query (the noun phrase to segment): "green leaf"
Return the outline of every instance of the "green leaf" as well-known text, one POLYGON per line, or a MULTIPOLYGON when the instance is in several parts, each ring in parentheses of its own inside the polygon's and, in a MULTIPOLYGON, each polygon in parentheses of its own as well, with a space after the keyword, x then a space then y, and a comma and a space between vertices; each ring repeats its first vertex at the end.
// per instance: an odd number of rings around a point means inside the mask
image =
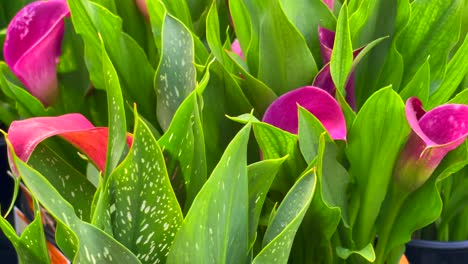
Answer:
POLYGON ((68 1, 73 24, 77 32, 83 39, 85 46, 85 59, 93 85, 98 89, 105 89, 106 85, 102 71, 103 67, 102 63, 101 38, 105 45, 107 53, 115 68, 121 83, 122 92, 126 101, 131 104, 136 103, 142 115, 152 122, 156 121, 155 107, 156 97, 153 85, 154 70, 148 60, 144 51, 135 40, 122 31, 122 20, 103 7, 87 0, 79 0, 75 1, 68 1))
POLYGON ((413 78, 400 93, 400 96, 405 103, 407 99, 414 96, 419 98, 424 105, 426 104, 429 98, 430 82, 430 66, 428 59, 420 68, 416 73, 413 78))
POLYGON ((113 231, 115 238, 129 249, 144 263, 153 263, 164 262, 176 233, 183 219, 182 213, 172 188, 165 166, 164 158, 157 142, 146 124, 136 116, 136 120, 133 143, 128 155, 111 175, 109 186, 112 198, 111 207, 115 207, 115 213, 111 209, 113 231))
POLYGON ((228 52, 228 56, 237 68, 242 74, 245 79, 245 87, 242 87, 242 89, 249 101, 259 115, 263 115, 263 114, 271 103, 278 97, 273 90, 266 85, 261 81, 250 74, 247 69, 242 66, 243 63, 240 58, 235 54, 231 52, 228 52))
POLYGON ((298 1, 280 0, 280 1, 285 13, 290 20, 301 33, 305 39, 317 63, 321 65, 321 59, 320 45, 318 37, 318 27, 320 26, 334 31, 336 27, 336 19, 332 12, 322 0, 302 0, 298 1))
POLYGON ((411 3, 411 14, 407 26, 397 40, 397 48, 403 57, 405 68, 402 81, 403 86, 409 83, 413 76, 430 55, 431 83, 431 94, 440 86, 446 71, 447 58, 450 50, 457 41, 460 30, 460 20, 463 0, 455 0, 451 1, 439 0, 417 0, 411 3))
POLYGON ((319 149, 319 143, 320 135, 325 132, 329 139, 329 136, 320 121, 312 114, 303 107, 299 106, 298 109, 298 133, 299 145, 302 155, 308 164, 311 164, 313 160, 317 157, 319 149))
POLYGON ((248 224, 249 213, 247 163, 246 159, 247 146, 250 130, 250 123, 239 132, 229 145, 219 163, 206 183, 198 194, 189 211, 177 235, 168 257, 168 263, 237 263, 247 259, 249 247, 248 224))
POLYGON ((219 62, 215 61, 211 65, 209 69, 210 75, 209 81, 202 95, 203 99, 202 118, 203 131, 205 138, 205 144, 206 152, 211 154, 206 156, 208 172, 211 172, 219 160, 230 141, 242 126, 233 122, 226 117, 225 115, 234 116, 251 111, 252 107, 243 92, 241 88, 234 78, 227 72, 219 62))
MULTIPOLYGON (((258 79, 262 81, 268 86, 272 88, 277 94, 283 94, 293 89, 310 84, 317 72, 317 66, 304 38, 293 24, 287 18, 278 0, 268 1, 256 0, 253 2, 263 2, 257 4, 262 5, 261 9, 256 8, 255 12, 261 12, 262 16, 259 24, 258 35, 258 54, 259 58, 258 67, 258 79)), ((256 50, 248 49, 248 56, 256 50)))
POLYGON ((347 5, 343 5, 338 18, 337 25, 337 29, 335 39, 334 46, 331 57, 330 66, 331 75, 334 83, 338 90, 344 95, 346 94, 345 87, 348 77, 352 67, 353 57, 353 50, 350 33, 350 28, 348 22, 348 14, 347 5))
POLYGON ((18 255, 20 263, 31 263, 46 264, 50 263, 49 253, 46 244, 46 240, 42 222, 39 204, 35 201, 34 210, 34 219, 25 229, 20 236, 17 235, 15 230, 5 218, 0 217, 0 227, 4 234, 10 241, 14 247, 18 255))
POLYGON ((466 89, 463 90, 459 93, 453 98, 447 103, 464 104, 468 104, 468 89, 464 88, 466 89))
POLYGON ((52 110, 46 110, 40 101, 29 93, 26 89, 20 87, 14 83, 7 78, 16 78, 11 72, 5 62, 0 62, 0 87, 5 95, 14 100, 19 113, 20 114, 25 117, 47 116, 53 114, 52 110))
POLYGON ((188 96, 176 112, 173 120, 167 131, 159 140, 159 144, 163 151, 166 161, 168 173, 172 180, 172 184, 182 206, 186 212, 192 203, 197 194, 205 182, 207 177, 207 171, 205 147, 205 141, 202 127, 199 100, 195 91, 188 96))
POLYGON ((193 29, 192 21, 190 13, 188 6, 187 1, 183 0, 161 0, 164 5, 165 6, 167 11, 181 22, 189 29, 193 29))
POLYGON ((350 8, 349 22, 350 34, 352 40, 354 40, 359 34, 362 29, 368 22, 372 14, 375 9, 374 9, 377 4, 378 0, 363 0, 358 2, 356 1, 355 3, 359 3, 357 10, 352 10, 352 9, 354 3, 352 2, 350 8))
POLYGON ((228 1, 229 9, 231 16, 232 16, 233 26, 236 32, 236 36, 239 41, 241 48, 244 52, 246 54, 249 48, 251 41, 251 36, 254 29, 252 23, 257 21, 252 21, 246 6, 243 1, 228 1))
POLYGON ((264 159, 276 159, 288 156, 287 160, 285 161, 276 178, 271 189, 277 190, 285 194, 307 166, 302 157, 299 149, 297 136, 268 124, 260 122, 253 124, 254 131, 257 142, 260 148, 264 159))
POLYGON ((75 215, 73 207, 69 203, 63 199, 54 187, 38 172, 31 168, 17 157, 11 148, 14 162, 23 181, 32 194, 57 221, 63 232, 63 237, 58 246, 65 244, 71 247, 72 251, 66 252, 67 257, 72 258, 72 262, 77 263, 84 262, 88 263, 92 262, 101 263, 141 263, 131 252, 101 230, 92 225, 81 220, 75 215))
POLYGON ((300 178, 288 193, 282 202, 266 231, 263 242, 264 247, 261 252, 257 255, 253 261, 254 264, 265 263, 288 263, 289 255, 294 239, 295 235, 310 204, 314 195, 316 180, 315 172, 313 169, 306 172, 305 175, 300 178))
POLYGON ((194 44, 192 36, 189 30, 180 22, 169 15, 166 15, 163 25, 162 39, 161 60, 155 78, 154 83, 157 95, 157 115, 159 123, 163 130, 167 130, 172 119, 177 109, 185 98, 196 88, 196 70, 194 64, 194 44))
POLYGON ((357 213, 357 220, 351 219, 351 225, 354 226, 353 230, 354 238, 358 248, 363 247, 372 240, 374 235, 373 227, 386 193, 387 188, 393 172, 393 166, 399 152, 400 148, 409 132, 409 128, 404 113, 404 105, 401 99, 391 88, 387 87, 377 92, 368 99, 358 114, 351 129, 348 134, 348 147, 346 152, 350 165, 350 174, 357 180, 350 199, 359 201, 359 208, 350 208, 350 215, 357 213))
POLYGON ((93 199, 93 196, 96 190, 92 183, 87 180, 86 176, 81 173, 64 160, 62 156, 59 155, 51 149, 43 144, 39 144, 34 151, 28 161, 28 165, 42 173, 49 182, 60 194, 67 201, 73 206, 78 217, 85 221, 89 221, 91 214, 90 205, 93 199))
POLYGON ((113 1, 116 3, 117 13, 122 19, 126 23, 123 23, 123 30, 128 34, 138 43, 140 47, 147 51, 147 46, 149 41, 147 35, 146 24, 145 18, 138 9, 135 3, 135 0, 121 0, 117 1, 113 1))
POLYGON ((108 127, 109 127, 108 138, 108 145, 106 157, 106 163, 104 175, 106 181, 107 178, 119 163, 124 153, 124 151, 127 146, 127 136, 126 119, 124 107, 124 102, 120 85, 119 78, 108 56, 103 42, 101 40, 102 60, 102 64, 103 66, 102 73, 105 78, 105 86, 107 93, 108 117, 109 122, 108 127))
POLYGON ((465 39, 462 45, 457 51, 447 65, 446 74, 444 78, 440 87, 431 95, 429 104, 429 108, 432 108, 436 106, 445 103, 453 95, 457 88, 463 80, 463 79, 468 73, 468 63, 465 62, 468 61, 468 36, 465 36, 465 39))
POLYGON ((286 157, 279 159, 269 159, 257 162, 248 166, 248 174, 249 182, 248 180, 249 198, 249 238, 251 245, 255 241, 257 229, 260 217, 261 212, 267 195, 271 185, 280 167, 286 159, 286 157))
POLYGON ((337 247, 337 252, 336 252, 339 257, 346 260, 347 259, 351 256, 355 254, 359 255, 365 259, 369 262, 374 262, 376 258, 372 243, 370 243, 360 250, 352 250, 345 248, 341 247, 337 247))

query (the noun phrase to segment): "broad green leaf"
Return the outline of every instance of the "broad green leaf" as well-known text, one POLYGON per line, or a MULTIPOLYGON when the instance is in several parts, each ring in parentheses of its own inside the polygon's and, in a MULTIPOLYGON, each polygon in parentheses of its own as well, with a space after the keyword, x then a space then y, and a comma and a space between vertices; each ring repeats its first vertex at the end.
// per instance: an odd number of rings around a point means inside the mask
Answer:
POLYGON ((330 62, 330 70, 333 81, 338 90, 344 95, 346 94, 345 87, 348 77, 352 67, 353 57, 353 50, 350 33, 350 28, 348 22, 348 12, 347 5, 343 5, 338 18, 336 35, 330 62))
POLYGON ((386 246, 387 250, 393 249, 403 245, 411 240, 411 236, 413 232, 435 221, 440 215, 442 208, 442 203, 436 183, 437 177, 431 177, 424 185, 410 195, 405 201, 400 210, 397 218, 392 227, 389 241, 386 246))
POLYGON ((189 30, 180 22, 169 15, 166 15, 163 25, 161 58, 155 78, 154 83, 157 95, 157 115, 159 123, 163 130, 167 130, 172 119, 177 109, 185 98, 195 89, 196 83, 196 70, 194 64, 194 44, 192 36, 189 30))
POLYGON ((110 211, 114 237, 137 256, 142 263, 155 263, 164 262, 176 233, 183 219, 182 213, 172 188, 165 166, 164 158, 157 142, 144 122, 136 117, 136 121, 133 142, 128 154, 124 160, 111 175, 109 186, 112 198, 111 207, 115 207, 115 211, 110 211))
POLYGON ((106 85, 102 70, 101 38, 105 45, 107 53, 115 68, 121 83, 122 92, 127 102, 131 104, 136 103, 140 112, 147 119, 152 122, 156 121, 155 107, 156 97, 153 86, 154 70, 148 60, 144 51, 135 40, 122 31, 122 20, 103 7, 87 0, 69 0, 68 3, 70 10, 73 24, 77 32, 83 39, 85 46, 85 59, 93 85, 98 89, 105 89, 106 85))
POLYGON ((187 0, 186 2, 191 15, 192 21, 197 21, 208 8, 209 8, 210 4, 212 1, 206 0, 187 0))
POLYGON ((245 79, 245 87, 242 87, 242 90, 252 106, 254 107, 255 111, 259 113, 259 115, 263 115, 263 114, 271 103, 278 97, 273 90, 266 85, 261 81, 250 74, 248 70, 242 66, 241 58, 232 52, 228 52, 229 57, 245 79))
POLYGON ((177 235, 168 257, 168 263, 237 263, 248 259, 249 239, 248 234, 249 224, 247 160, 246 162, 247 146, 251 126, 249 123, 239 132, 229 145, 219 163, 208 180, 198 194, 189 211, 177 235))
POLYGON ((297 231, 310 204, 314 195, 316 180, 315 172, 313 169, 308 171, 298 180, 285 197, 266 231, 263 242, 264 247, 261 252, 257 255, 253 261, 254 264, 267 263, 287 263, 289 258, 290 251, 297 231))
POLYGON ((239 130, 241 126, 225 117, 227 115, 234 116, 251 111, 253 107, 250 104, 236 80, 227 72, 219 62, 215 61, 211 65, 209 69, 210 75, 209 81, 202 95, 203 99, 202 118, 203 131, 205 138, 205 144, 206 152, 210 154, 206 156, 208 172, 211 172, 219 160, 229 142, 239 130))
POLYGON ((72 251, 65 252, 67 257, 71 258, 74 263, 88 263, 92 262, 101 263, 141 263, 131 252, 101 230, 90 224, 81 220, 75 215, 73 207, 66 201, 61 196, 53 186, 38 172, 30 167, 14 155, 14 151, 12 150, 13 159, 20 175, 23 181, 32 194, 53 217, 57 220, 58 224, 63 231, 63 239, 62 244, 66 244, 71 247, 72 251))
POLYGON ((334 254, 334 247, 336 246, 332 241, 332 237, 337 230, 338 226, 342 219, 346 226, 349 223, 347 215, 347 191, 349 180, 348 172, 337 162, 337 148, 333 142, 325 132, 318 137, 317 161, 315 165, 317 172, 315 192, 314 196, 305 216, 301 227, 302 239, 297 242, 308 246, 308 250, 303 253, 303 259, 313 259, 319 263, 328 263, 332 261, 334 254))
POLYGON ((267 195, 271 185, 280 167, 286 158, 279 159, 270 159, 257 162, 248 166, 248 170, 249 208, 249 240, 252 245, 256 237, 256 234, 261 212, 267 195))
POLYGON ((356 254, 362 257, 368 261, 369 262, 374 262, 376 258, 372 243, 370 243, 360 250, 351 250, 346 248, 338 247, 337 248, 337 254, 340 258, 344 259, 348 259, 352 255, 356 254))
MULTIPOLYGON (((229 9, 231 16, 232 16, 233 26, 235 30, 237 39, 238 39, 242 50, 243 50, 245 54, 249 50, 249 46, 251 42, 251 36, 254 29, 252 23, 256 22, 251 19, 248 11, 246 5, 245 7, 244 1, 228 1, 229 9)), ((256 26, 255 29, 256 31, 256 26)))
POLYGON ((126 118, 124 108, 124 102, 120 85, 119 78, 108 56, 103 42, 101 42, 102 58, 102 64, 103 66, 102 73, 105 78, 105 86, 107 93, 108 117, 109 124, 108 125, 109 129, 108 136, 108 145, 106 157, 106 163, 104 175, 105 181, 118 164, 122 157, 127 144, 127 137, 126 118))
MULTIPOLYGON (((293 89, 310 84, 317 72, 317 66, 304 38, 286 16, 278 0, 262 1, 264 0, 255 0, 259 5, 263 5, 262 9, 256 9, 255 12, 261 12, 262 16, 259 23, 258 52, 259 58, 258 67, 258 79, 274 90, 278 94, 283 94, 293 89)), ((248 56, 252 52, 249 47, 248 56)))
POLYGON ((135 0, 119 0, 114 2, 118 4, 116 5, 117 13, 122 19, 126 23, 123 23, 123 30, 128 34, 146 51, 148 51, 147 45, 149 41, 147 35, 145 16, 142 16, 135 3, 135 0))
POLYGON ((393 172, 393 166, 399 152, 400 148, 409 132, 409 128, 404 113, 404 105, 401 99, 391 88, 387 87, 373 94, 364 105, 358 114, 351 129, 348 134, 348 147, 346 152, 350 165, 350 174, 356 181, 351 197, 352 201, 359 201, 359 208, 350 208, 350 215, 354 215, 357 210, 357 220, 351 219, 351 225, 354 226, 353 230, 354 238, 358 248, 363 247, 374 237, 373 227, 386 193, 387 188, 393 172))
POLYGON ((28 165, 42 173, 48 181, 60 194, 60 195, 74 207, 76 215, 84 221, 89 221, 91 214, 90 206, 96 189, 90 181, 81 173, 64 160, 62 156, 59 155, 47 146, 43 144, 39 144, 28 160, 28 165))
POLYGON ((46 244, 46 240, 41 217, 41 213, 38 202, 35 202, 34 209, 34 219, 25 229, 19 237, 15 230, 5 218, 0 217, 0 227, 4 234, 10 241, 14 247, 18 255, 20 263, 31 263, 46 264, 50 263, 49 255, 46 244))
POLYGON ((400 96, 405 103, 407 99, 414 96, 419 98, 424 105, 426 104, 429 98, 430 82, 430 69, 429 60, 427 60, 420 68, 416 73, 413 78, 400 93, 400 96))
POLYGON ((224 56, 226 55, 223 49, 223 43, 221 42, 220 35, 219 21, 218 14, 216 6, 216 1, 213 1, 208 13, 206 21, 206 39, 211 51, 217 59, 224 65, 224 56))
POLYGON ((468 187, 468 178, 465 170, 459 171, 456 175, 452 175, 453 179, 452 189, 450 193, 445 194, 445 196, 448 196, 448 201, 443 205, 443 209, 440 223, 439 230, 441 230, 445 227, 461 212, 468 207, 468 193, 465 191, 468 187))
MULTIPOLYGON (((378 0, 371 11, 370 16, 367 22, 360 31, 357 36, 353 37, 353 46, 358 47, 370 42, 380 37, 389 36, 388 40, 385 40, 371 51, 368 56, 361 61, 355 72, 356 101, 358 109, 371 94, 382 87, 389 85, 392 82, 381 85, 377 83, 388 55, 390 51, 394 37, 398 34, 401 29, 401 24, 407 23, 410 9, 409 0, 378 0)), ((403 62, 400 64, 389 64, 389 72, 384 75, 385 76, 392 71, 401 71, 403 66, 403 62)))
POLYGON ((460 20, 463 0, 455 0, 451 1, 441 0, 417 0, 411 3, 411 14, 407 26, 399 37, 396 42, 398 51, 400 52, 404 60, 404 64, 405 68, 402 81, 403 86, 409 83, 413 76, 424 62, 429 58, 431 73, 431 94, 440 86, 446 71, 447 58, 450 50, 457 41, 460 30, 460 20))
POLYGON ((280 0, 280 1, 285 13, 291 21, 304 37, 316 61, 316 63, 321 64, 321 57, 320 46, 318 36, 318 27, 320 26, 334 31, 336 27, 336 19, 332 12, 322 0, 302 0, 298 1, 280 0))
POLYGON ((468 35, 467 35, 461 47, 457 51, 447 65, 446 74, 444 78, 440 87, 431 95, 429 103, 429 108, 432 108, 438 105, 445 103, 454 93, 459 85, 463 80, 464 76, 468 75, 468 63, 466 63, 468 60, 468 35))
POLYGON ((158 142, 161 147, 165 157, 167 166, 167 170, 172 182, 173 187, 185 212, 187 211, 199 191, 205 182, 207 177, 207 171, 205 147, 205 141, 202 127, 200 109, 200 101, 195 90, 185 100, 176 112, 173 120, 165 134, 160 138, 158 142))
POLYGON ((301 174, 306 167, 306 163, 303 159, 300 152, 298 144, 298 137, 295 135, 275 127, 269 124, 255 122, 253 126, 255 137, 259 146, 264 159, 276 159, 288 156, 277 176, 272 186, 272 190, 277 190, 285 194, 301 174))
MULTIPOLYGON (((374 87, 377 89, 391 85, 395 91, 399 91, 401 87, 401 81, 403 76, 404 68, 404 63, 402 55, 397 51, 395 43, 392 43, 389 53, 385 61, 384 65, 377 81, 377 85, 374 87)), ((368 98, 362 98, 363 101, 368 98)))
MULTIPOLYGON (((369 22, 369 18, 371 17, 374 10, 377 4, 378 0, 364 0, 360 1, 351 1, 351 5, 349 9, 349 22, 350 34, 352 41, 357 37, 364 26, 369 22), (353 4, 355 3, 359 3, 357 10, 352 10, 353 4)), ((392 2, 391 0, 387 2, 392 2)))

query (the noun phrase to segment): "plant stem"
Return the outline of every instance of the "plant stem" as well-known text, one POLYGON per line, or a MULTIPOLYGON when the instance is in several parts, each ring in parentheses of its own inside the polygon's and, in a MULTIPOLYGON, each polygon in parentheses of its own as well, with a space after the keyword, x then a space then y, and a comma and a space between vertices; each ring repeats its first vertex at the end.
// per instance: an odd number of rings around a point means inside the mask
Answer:
POLYGON ((388 253, 392 248, 387 248, 390 238, 392 229, 399 214, 402 206, 408 195, 408 193, 399 189, 396 185, 392 183, 390 192, 389 201, 386 207, 387 209, 383 216, 382 220, 381 229, 378 235, 378 241, 376 249, 376 259, 375 264, 381 264, 385 263, 388 253))

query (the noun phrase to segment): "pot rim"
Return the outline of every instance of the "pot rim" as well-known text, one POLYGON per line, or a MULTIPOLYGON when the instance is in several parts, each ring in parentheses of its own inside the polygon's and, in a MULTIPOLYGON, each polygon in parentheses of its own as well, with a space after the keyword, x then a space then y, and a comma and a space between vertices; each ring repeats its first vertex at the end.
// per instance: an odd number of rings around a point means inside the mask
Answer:
POLYGON ((468 240, 460 241, 436 241, 428 240, 412 239, 411 241, 406 244, 409 245, 413 247, 424 248, 443 249, 468 249, 468 240))

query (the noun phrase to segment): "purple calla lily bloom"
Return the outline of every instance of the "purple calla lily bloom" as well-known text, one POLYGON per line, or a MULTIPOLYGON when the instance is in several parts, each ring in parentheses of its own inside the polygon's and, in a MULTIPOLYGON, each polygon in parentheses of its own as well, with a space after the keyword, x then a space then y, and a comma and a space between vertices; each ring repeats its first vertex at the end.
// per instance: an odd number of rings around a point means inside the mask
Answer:
POLYGON ((39 99, 46 106, 52 105, 58 95, 58 87, 56 71, 56 67, 61 51, 61 43, 64 32, 64 17, 69 16, 69 10, 65 0, 51 0, 47 1, 39 1, 31 3, 19 11, 8 26, 3 51, 6 62, 14 73, 26 87, 30 93, 39 99))
MULTIPOLYGON (((325 64, 317 75, 314 80, 313 85, 321 88, 327 91, 334 96, 336 91, 336 88, 332 79, 330 69, 330 64, 331 56, 334 44, 335 36, 335 32, 329 30, 321 27, 318 28, 319 36, 320 46, 323 63, 325 64)), ((353 109, 356 109, 355 102, 354 73, 354 72, 351 72, 345 88, 346 90, 346 100, 353 109)), ((362 50, 364 48, 360 48, 353 51, 353 57, 356 58, 362 50)))
POLYGON ((468 105, 454 104, 446 104, 435 108, 426 113, 422 107, 422 103, 418 98, 412 97, 406 102, 406 116, 412 131, 400 155, 396 165, 395 176, 396 183, 405 190, 410 191, 414 191, 424 184, 448 152, 458 147, 468 137, 468 105))
POLYGON ((346 125, 343 113, 337 101, 327 92, 320 88, 312 86, 306 86, 291 91, 284 94, 278 98, 269 106, 264 115, 262 121, 270 124, 291 133, 297 134, 298 130, 298 105, 303 107, 314 115, 323 125, 330 135, 335 140, 346 140, 346 125))

